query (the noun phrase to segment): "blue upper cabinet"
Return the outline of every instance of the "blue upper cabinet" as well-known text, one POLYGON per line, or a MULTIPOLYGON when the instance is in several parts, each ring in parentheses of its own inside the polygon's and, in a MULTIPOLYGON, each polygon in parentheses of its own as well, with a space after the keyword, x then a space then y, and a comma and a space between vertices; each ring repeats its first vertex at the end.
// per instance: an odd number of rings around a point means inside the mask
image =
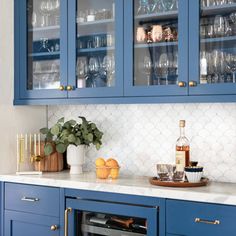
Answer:
POLYGON ((68 92, 69 98, 94 97, 114 97, 123 95, 123 7, 123 0, 68 0, 68 7, 69 11, 68 20, 68 71, 69 85, 72 90, 68 92))
POLYGON ((60 91, 59 88, 66 85, 67 77, 67 0, 44 0, 40 1, 36 0, 14 0, 15 8, 15 81, 15 100, 21 99, 25 100, 32 99, 64 98, 68 95, 66 91, 60 91))
POLYGON ((190 48, 189 53, 189 62, 190 71, 189 80, 190 78, 189 87, 190 85, 189 91, 190 95, 213 95, 236 94, 236 52, 235 48, 236 44, 236 5, 235 1, 207 1, 203 0, 199 1, 195 0, 193 1, 189 1, 189 6, 191 14, 189 32, 189 44, 190 48))
POLYGON ((188 0, 155 1, 141 0, 130 0, 126 2, 125 10, 124 41, 124 47, 125 55, 124 59, 125 73, 125 96, 150 96, 183 95, 187 95, 188 91, 187 87, 188 81, 188 68, 187 70, 188 61, 188 0))

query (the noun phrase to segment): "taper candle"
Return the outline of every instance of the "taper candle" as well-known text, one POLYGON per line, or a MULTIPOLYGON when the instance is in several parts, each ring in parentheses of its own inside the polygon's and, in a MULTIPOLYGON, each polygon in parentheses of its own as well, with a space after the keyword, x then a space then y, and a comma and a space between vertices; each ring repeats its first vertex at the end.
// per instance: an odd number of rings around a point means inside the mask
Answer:
POLYGON ((41 147, 40 134, 38 134, 38 154, 40 157, 41 153, 41 147))
POLYGON ((36 138, 36 134, 34 134, 34 156, 37 156, 36 143, 37 142, 36 138))

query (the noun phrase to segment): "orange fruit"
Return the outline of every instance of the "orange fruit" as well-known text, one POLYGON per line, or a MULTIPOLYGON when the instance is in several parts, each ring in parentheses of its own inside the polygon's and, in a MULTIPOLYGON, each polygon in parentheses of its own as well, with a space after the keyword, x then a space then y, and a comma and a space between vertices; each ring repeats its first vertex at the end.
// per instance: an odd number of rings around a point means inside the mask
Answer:
POLYGON ((119 175, 119 168, 112 168, 110 172, 110 175, 112 179, 117 179, 119 175))
POLYGON ((111 158, 106 161, 106 166, 113 168, 113 167, 117 168, 115 167, 119 167, 119 165, 117 161, 115 159, 111 158))
POLYGON ((105 166, 106 163, 104 159, 102 158, 97 158, 95 162, 96 166, 98 167, 105 166))
POLYGON ((103 166, 105 167, 97 167, 96 170, 96 174, 97 178, 103 179, 107 179, 110 174, 110 168, 103 166))

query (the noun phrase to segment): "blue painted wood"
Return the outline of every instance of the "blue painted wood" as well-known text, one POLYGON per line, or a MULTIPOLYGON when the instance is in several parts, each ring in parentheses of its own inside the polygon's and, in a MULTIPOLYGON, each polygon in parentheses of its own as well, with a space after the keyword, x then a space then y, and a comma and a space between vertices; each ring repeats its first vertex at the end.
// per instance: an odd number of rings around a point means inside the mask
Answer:
POLYGON ((235 235, 236 229, 235 221, 236 215, 236 207, 223 205, 211 204, 200 203, 184 201, 166 200, 166 229, 168 233, 181 234, 191 236, 197 236, 201 235, 214 236, 231 235, 235 235), (219 225, 215 225, 202 223, 196 223, 194 218, 199 218, 205 220, 212 221, 217 220, 221 221, 219 225))
POLYGON ((151 206, 160 206, 161 204, 161 200, 160 198, 152 197, 148 197, 135 195, 131 195, 114 193, 95 191, 80 190, 70 189, 65 189, 65 196, 68 197, 81 198, 91 200, 98 200, 111 202, 122 203, 151 206))
POLYGON ((71 98, 80 98, 85 97, 89 98, 96 97, 114 97, 123 95, 123 12, 124 4, 123 0, 115 0, 115 64, 115 87, 106 87, 84 88, 76 88, 76 62, 77 54, 76 56, 77 49, 76 44, 77 40, 76 25, 76 18, 77 8, 79 12, 80 7, 75 0, 69 0, 68 3, 68 13, 69 11, 68 20, 69 24, 68 33, 68 52, 69 56, 68 61, 68 77, 69 79, 68 84, 73 86, 74 90, 69 92, 68 95, 71 98))
POLYGON ((140 97, 136 96, 132 97, 119 97, 93 98, 67 99, 36 99, 14 100, 14 105, 65 105, 72 104, 70 105, 83 104, 144 104, 169 103, 167 104, 174 103, 223 103, 236 102, 236 95, 202 95, 200 96, 196 95, 194 96, 170 96, 156 97, 158 96, 152 97, 140 97))
POLYGON ((3 182, 0 182, 0 236, 4 236, 4 214, 3 216, 4 210, 4 186, 3 182))
POLYGON ((57 188, 44 187, 29 185, 18 184, 10 183, 5 183, 5 209, 9 210, 26 212, 31 213, 52 216, 59 217, 59 189, 57 188), (39 200, 34 202, 26 201, 21 200, 25 197, 30 198, 36 198, 39 200))
POLYGON ((138 217, 147 219, 148 229, 147 236, 159 235, 158 234, 158 212, 157 208, 153 207, 145 207, 141 206, 129 205, 114 203, 90 201, 86 200, 78 199, 67 199, 66 202, 66 207, 69 207, 73 209, 72 215, 71 213, 70 215, 69 228, 70 235, 75 235, 74 228, 75 230, 75 225, 73 224, 76 210, 81 211, 88 211, 101 213, 112 214, 131 217, 138 217))
MULTIPOLYGON (((200 38, 199 34, 200 30, 199 31, 200 25, 200 1, 189 1, 189 10, 190 14, 189 23, 190 23, 189 32, 189 80, 197 82, 197 86, 195 87, 189 87, 189 94, 192 95, 232 95, 236 94, 236 84, 230 83, 207 84, 200 84, 200 38)), ((218 39, 212 39, 212 41, 216 40, 218 39)), ((208 13, 212 11, 210 9, 208 13)), ((232 6, 232 10, 233 8, 235 6, 232 6)), ((218 7, 215 8, 218 9, 218 7)), ((210 38, 209 41, 210 43, 210 38)))
POLYGON ((66 209, 65 204, 65 190, 64 188, 60 188, 60 236, 64 236, 64 224, 65 220, 64 217, 65 207, 66 209))
POLYGON ((59 222, 59 218, 54 217, 42 216, 34 214, 30 214, 26 213, 11 211, 5 211, 5 230, 4 236, 59 236, 59 230, 55 231, 51 231, 50 228, 52 225, 56 225, 60 227, 59 222))
MULTIPOLYGON (((15 64, 16 68, 20 67, 19 75, 16 75, 16 84, 15 89, 20 91, 17 97, 19 99, 54 98, 67 98, 67 91, 61 91, 58 89, 53 89, 47 90, 49 89, 39 90, 27 90, 27 80, 28 76, 27 63, 27 55, 28 57, 27 48, 27 33, 28 31, 26 21, 27 23, 27 0, 23 0, 15 6, 15 13, 18 18, 19 23, 17 25, 20 27, 15 27, 15 41, 19 39, 19 43, 15 42, 15 54, 18 55, 19 60, 17 62, 15 59, 15 64)), ((60 39, 60 69, 61 85, 67 85, 67 0, 61 0, 61 5, 60 12, 61 16, 60 39)), ((18 0, 14 2, 19 2, 18 0)))
MULTIPOLYGON (((134 60, 134 31, 133 25, 134 15, 133 7, 134 9, 134 1, 129 0, 126 3, 124 11, 124 14, 126 22, 124 25, 124 36, 125 40, 124 49, 124 60, 125 82, 125 96, 156 96, 187 95, 188 90, 187 87, 178 87, 178 85, 154 86, 134 86, 133 84, 134 74, 133 70, 134 60)), ((184 81, 187 85, 188 79, 188 72, 187 68, 188 62, 188 0, 183 0, 179 2, 178 27, 179 35, 178 51, 179 55, 179 81, 184 81)))

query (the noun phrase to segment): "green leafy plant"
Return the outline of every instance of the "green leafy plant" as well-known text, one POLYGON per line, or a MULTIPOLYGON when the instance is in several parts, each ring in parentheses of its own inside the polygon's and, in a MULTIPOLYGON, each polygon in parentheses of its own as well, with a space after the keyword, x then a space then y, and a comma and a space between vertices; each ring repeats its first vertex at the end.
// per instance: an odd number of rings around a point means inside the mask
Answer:
POLYGON ((102 138, 103 134, 97 127, 93 122, 87 121, 85 117, 79 117, 82 121, 82 123, 78 123, 74 120, 65 121, 64 117, 57 121, 57 123, 50 128, 44 128, 40 129, 40 133, 45 134, 45 144, 44 149, 45 155, 49 155, 53 152, 56 146, 56 151, 60 153, 64 153, 69 145, 73 145, 77 146, 81 145, 90 146, 91 144, 95 145, 97 150, 101 148, 102 142, 102 138))

